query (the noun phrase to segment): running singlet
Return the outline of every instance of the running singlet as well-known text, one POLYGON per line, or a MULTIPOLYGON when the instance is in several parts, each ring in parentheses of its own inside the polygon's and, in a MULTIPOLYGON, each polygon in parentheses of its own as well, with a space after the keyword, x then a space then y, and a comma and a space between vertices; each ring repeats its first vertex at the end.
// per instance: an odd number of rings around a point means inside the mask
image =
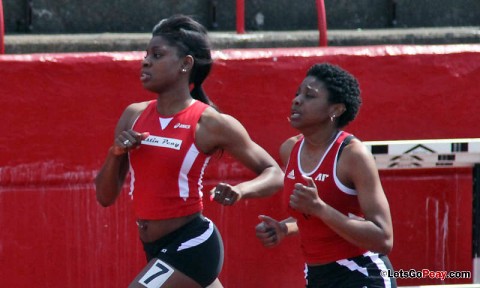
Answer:
POLYGON ((297 219, 302 250, 307 264, 312 264, 327 263, 343 259, 361 255, 367 251, 351 244, 332 230, 318 218, 309 215, 305 215, 296 211, 288 205, 290 196, 294 188, 294 183, 301 183, 306 184, 301 175, 305 175, 311 177, 314 181, 317 187, 319 197, 329 205, 348 216, 352 214, 358 217, 363 217, 358 201, 356 191, 343 185, 336 176, 336 166, 341 145, 345 138, 352 134, 341 131, 337 135, 335 141, 329 146, 324 155, 315 169, 309 173, 302 170, 300 163, 300 154, 304 141, 303 137, 294 145, 285 171, 284 186, 284 193, 290 215, 297 219))
POLYGON ((151 101, 134 124, 132 129, 140 133, 149 132, 150 136, 142 141, 142 145, 137 149, 130 150, 129 154, 131 179, 130 190, 133 199, 135 214, 138 219, 165 219, 186 216, 203 210, 202 195, 202 176, 210 158, 209 156, 199 151, 194 142, 196 126, 204 110, 209 106, 199 101, 195 102, 187 108, 168 118, 163 117, 156 111, 157 100, 151 101))

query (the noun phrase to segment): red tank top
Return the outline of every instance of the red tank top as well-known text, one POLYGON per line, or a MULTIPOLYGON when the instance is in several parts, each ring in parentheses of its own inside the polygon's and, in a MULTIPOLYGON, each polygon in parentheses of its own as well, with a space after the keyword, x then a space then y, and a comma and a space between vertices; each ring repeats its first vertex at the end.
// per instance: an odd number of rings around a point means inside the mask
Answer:
POLYGON ((359 217, 363 217, 358 201, 356 191, 343 185, 336 176, 336 166, 339 154, 340 148, 345 138, 352 134, 341 131, 337 135, 335 140, 328 148, 323 157, 315 169, 308 173, 302 170, 300 163, 300 153, 305 139, 302 138, 294 145, 290 157, 286 170, 284 181, 284 194, 286 198, 288 209, 292 217, 296 218, 301 242, 302 250, 307 264, 327 263, 363 254, 365 250, 351 244, 332 230, 318 218, 302 214, 291 208, 288 204, 295 183, 301 183, 306 184, 301 175, 305 175, 311 177, 314 181, 317 187, 319 197, 329 205, 347 216, 351 214, 359 217))
POLYGON ((199 151, 195 144, 195 133, 197 124, 204 110, 209 106, 199 101, 195 101, 192 105, 170 117, 163 117, 156 111, 157 101, 155 100, 150 102, 147 107, 141 114, 133 125, 133 130, 140 132, 149 132, 150 136, 143 141, 139 149, 130 150, 129 155, 131 179, 130 190, 133 200, 136 217, 140 219, 164 219, 180 217, 198 212, 203 209, 202 196, 202 176, 210 158, 209 156, 199 151))

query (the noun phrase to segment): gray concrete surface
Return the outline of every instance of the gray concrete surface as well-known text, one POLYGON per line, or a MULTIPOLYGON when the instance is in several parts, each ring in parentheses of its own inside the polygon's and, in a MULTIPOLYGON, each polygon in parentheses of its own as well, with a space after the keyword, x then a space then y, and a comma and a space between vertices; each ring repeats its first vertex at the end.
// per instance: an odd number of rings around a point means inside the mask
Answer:
MULTIPOLYGON (((63 34, 41 35, 26 34, 5 36, 5 54, 52 53, 77 52, 101 52, 124 51, 143 51, 150 38, 150 33, 100 33, 98 34, 63 34)), ((449 27, 445 28, 382 29, 356 30, 327 30, 328 46, 351 46, 409 44, 418 45, 455 44, 480 44, 480 27, 449 27)), ((319 32, 314 30, 306 31, 276 31, 248 32, 244 34, 238 34, 234 32, 210 32, 213 49, 254 48, 302 47, 314 47, 319 46, 319 32)))

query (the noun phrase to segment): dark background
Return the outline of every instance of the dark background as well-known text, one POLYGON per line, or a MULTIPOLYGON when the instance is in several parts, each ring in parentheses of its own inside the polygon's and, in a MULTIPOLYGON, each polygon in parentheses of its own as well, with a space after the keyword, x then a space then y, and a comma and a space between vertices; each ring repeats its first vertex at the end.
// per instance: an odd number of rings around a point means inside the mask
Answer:
MULTIPOLYGON (((107 1, 89 0, 3 0, 6 35, 32 33, 38 34, 128 32, 137 33, 148 32, 161 19, 176 13, 187 14, 193 16, 210 30, 225 31, 234 31, 236 27, 236 0, 111 0, 107 1)), ((440 27, 480 26, 480 1, 476 0, 348 0, 325 0, 327 15, 327 25, 329 29, 371 29, 394 28, 440 27)), ((245 28, 250 31, 313 30, 317 29, 317 13, 315 0, 245 0, 245 28)))

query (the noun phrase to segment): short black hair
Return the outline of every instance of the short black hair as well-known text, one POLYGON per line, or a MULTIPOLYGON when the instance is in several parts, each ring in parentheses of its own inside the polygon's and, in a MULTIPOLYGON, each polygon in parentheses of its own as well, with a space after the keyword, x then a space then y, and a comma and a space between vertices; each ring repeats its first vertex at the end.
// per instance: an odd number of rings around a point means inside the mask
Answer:
POLYGON ((346 111, 338 117, 337 126, 340 128, 345 126, 353 120, 354 120, 357 115, 362 102, 360 92, 359 84, 356 78, 347 71, 336 65, 328 63, 318 63, 311 66, 307 72, 307 76, 312 76, 325 85, 329 95, 328 99, 330 103, 342 103, 345 105, 346 111))

